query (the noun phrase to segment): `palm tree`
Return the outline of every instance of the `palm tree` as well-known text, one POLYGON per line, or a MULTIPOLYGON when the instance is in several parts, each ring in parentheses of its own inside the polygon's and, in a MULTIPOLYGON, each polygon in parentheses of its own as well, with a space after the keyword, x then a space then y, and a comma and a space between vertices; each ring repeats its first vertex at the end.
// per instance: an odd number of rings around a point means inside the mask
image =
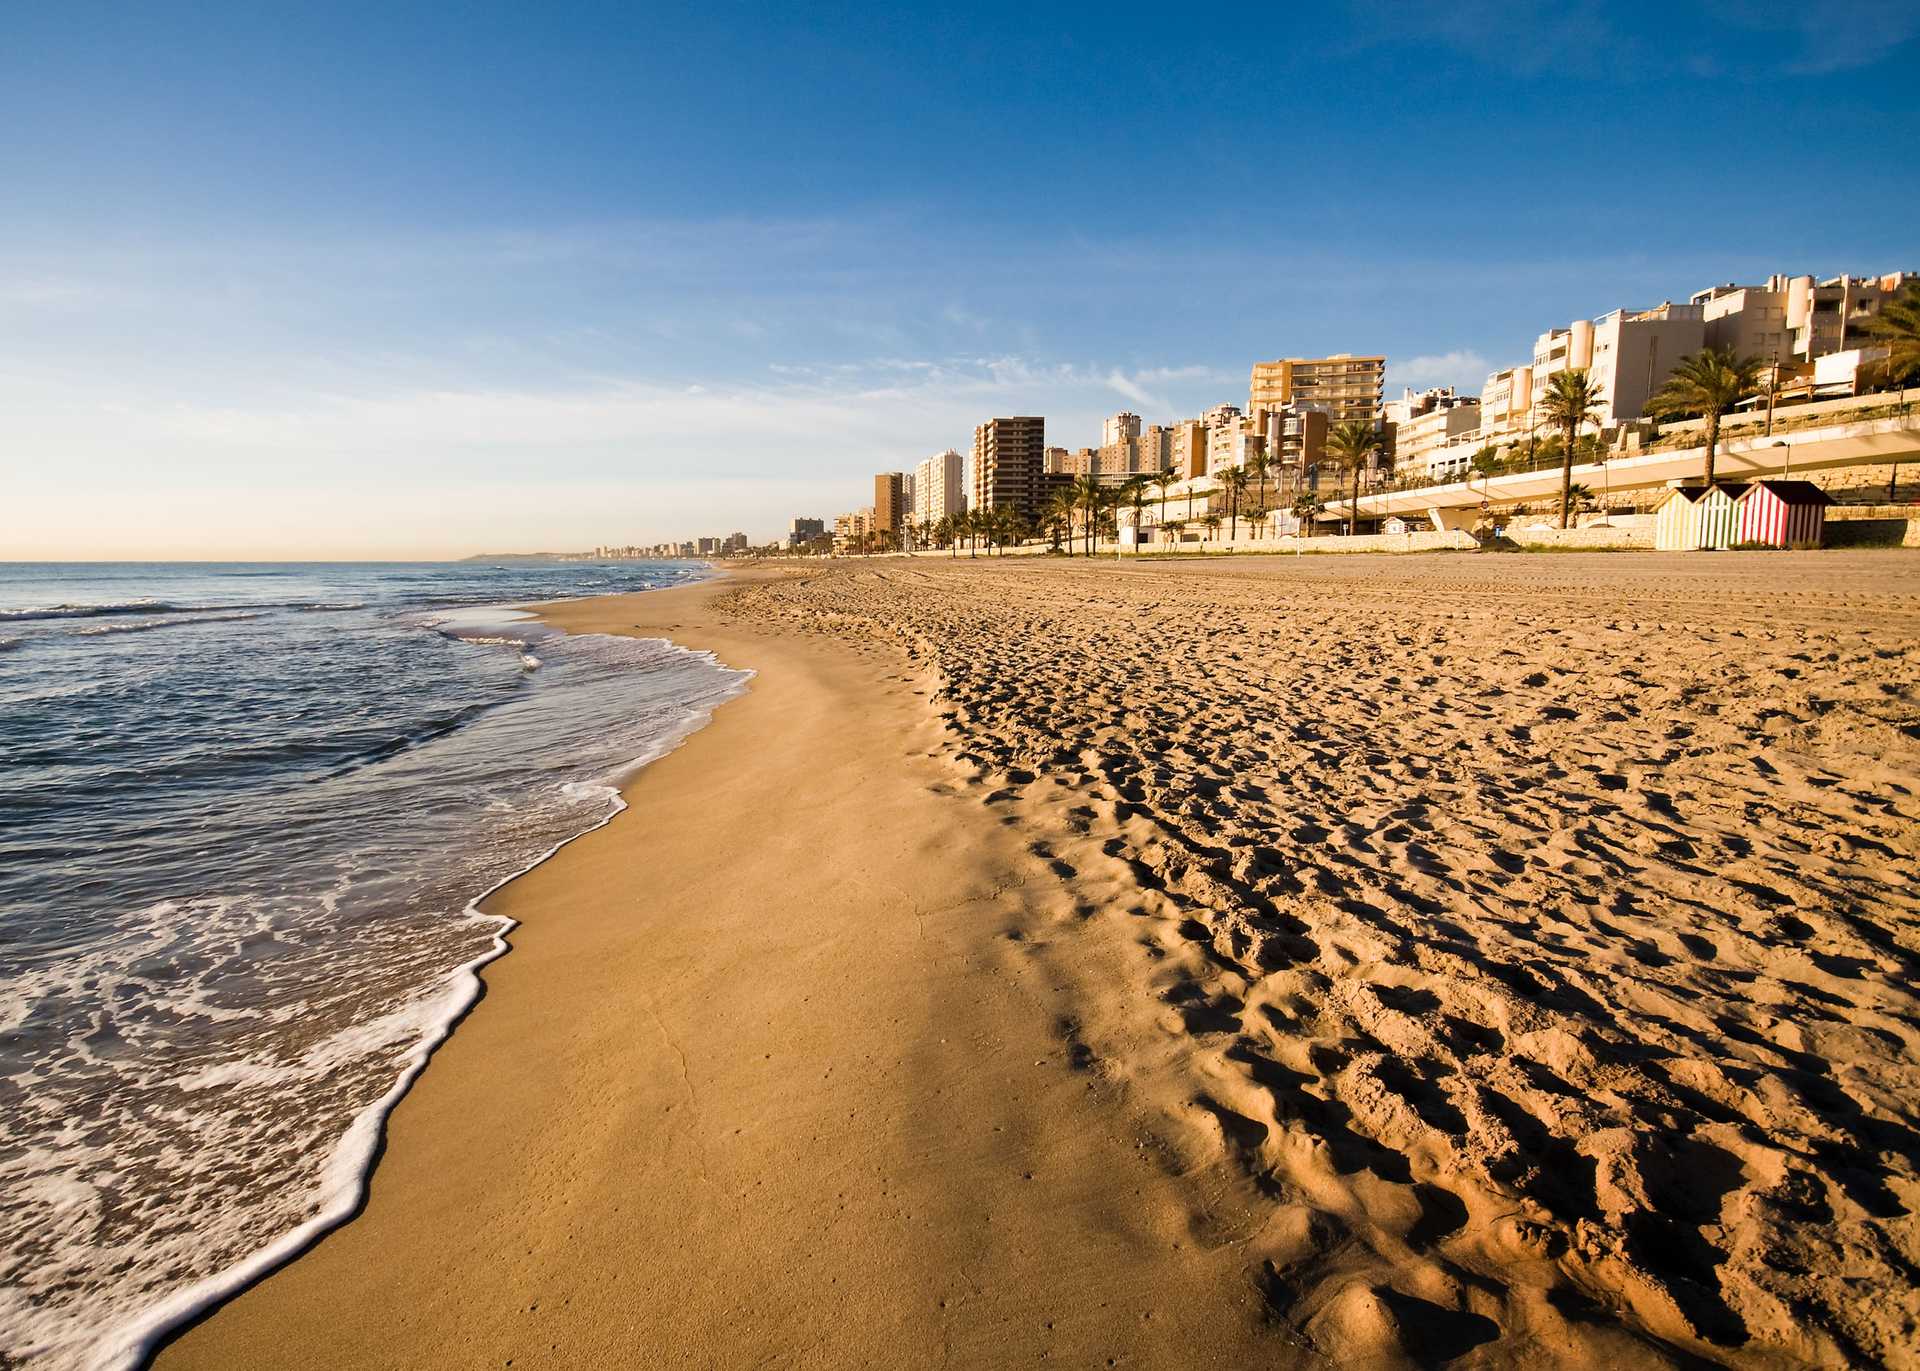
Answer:
POLYGON ((1207 530, 1207 541, 1211 542, 1217 533, 1221 520, 1217 514, 1209 512, 1201 521, 1207 530))
POLYGON ((1098 514, 1105 502, 1105 491, 1097 478, 1089 474, 1076 476, 1073 481, 1072 490, 1076 504, 1083 513, 1086 555, 1091 558, 1094 554, 1094 547, 1098 514))
POLYGON ((1147 490, 1155 478, 1151 476, 1135 476, 1126 481, 1118 493, 1120 499, 1132 509, 1134 515, 1135 545, 1136 557, 1139 553, 1144 527, 1144 512, 1147 502, 1147 490))
POLYGON ((1229 495, 1229 506, 1231 519, 1229 541, 1237 541, 1237 522, 1241 503, 1249 482, 1249 475, 1245 466, 1236 466, 1226 471, 1223 480, 1229 495))
POLYGON ((1570 368, 1551 375, 1539 411, 1546 421, 1562 428, 1564 439, 1561 448, 1562 485, 1560 511, 1560 528, 1569 527, 1572 502, 1572 467, 1579 430, 1589 422, 1598 422, 1601 412, 1601 395, 1598 383, 1587 368, 1570 368))
POLYGON ((1269 459, 1264 451, 1258 451, 1250 455, 1246 463, 1246 469, 1251 476, 1257 479, 1258 487, 1254 511, 1250 518, 1266 515, 1265 491, 1270 469, 1269 459))
POLYGON ((1352 495, 1350 507, 1349 532, 1357 533, 1360 478, 1369 458, 1380 447, 1380 435, 1372 424, 1363 420, 1347 420, 1335 426, 1326 439, 1326 453, 1341 469, 1352 473, 1352 495))
POLYGON ((1025 531, 1025 520, 1020 510, 1010 505, 995 512, 994 531, 1002 557, 1008 547, 1016 545, 1023 539, 1025 531))
POLYGON ((1171 485, 1178 482, 1177 469, 1169 465, 1148 479, 1159 489, 1160 511, 1160 523, 1163 527, 1166 523, 1166 500, 1171 485))
POLYGON ((1296 496, 1290 511, 1299 523, 1299 528, 1296 533, 1297 537, 1310 536, 1313 520, 1325 510, 1325 505, 1313 491, 1304 489, 1296 496))
POLYGON ((1889 355, 1875 368, 1889 381, 1901 383, 1901 405, 1906 405, 1906 383, 1920 372, 1920 282, 1908 282, 1898 295, 1883 304, 1879 313, 1865 323, 1865 332, 1879 344, 1887 348, 1889 355))
POLYGON ((1043 513, 1054 550, 1059 550, 1062 540, 1062 530, 1064 527, 1066 540, 1071 540, 1074 513, 1077 508, 1073 492, 1067 488, 1058 488, 1052 493, 1043 513))
POLYGON ((1706 416, 1705 485, 1713 486, 1721 418, 1742 400, 1758 393, 1764 360, 1754 356, 1738 358, 1730 347, 1707 347, 1682 359, 1647 404, 1648 413, 1661 417, 1684 414, 1706 416))

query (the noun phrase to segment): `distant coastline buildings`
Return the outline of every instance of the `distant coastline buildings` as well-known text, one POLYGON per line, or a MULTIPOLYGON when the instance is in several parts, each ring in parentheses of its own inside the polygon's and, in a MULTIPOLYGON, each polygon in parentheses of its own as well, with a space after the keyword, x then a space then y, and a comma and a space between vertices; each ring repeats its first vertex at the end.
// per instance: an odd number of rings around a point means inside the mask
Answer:
MULTIPOLYGON (((1097 446, 1048 445, 1044 416, 995 416, 977 425, 968 450, 946 449, 903 469, 873 476, 873 503, 831 518, 796 518, 783 541, 790 550, 849 552, 916 548, 983 515, 1032 531, 1050 519, 1053 497, 1084 477, 1109 488, 1142 479, 1183 500, 1194 518, 1221 513, 1223 479, 1236 468, 1255 473, 1274 510, 1332 485, 1327 439, 1339 424, 1356 421, 1375 427, 1380 447, 1361 475, 1363 487, 1463 480, 1483 457, 1559 441, 1542 420, 1543 405, 1556 373, 1586 369, 1599 392, 1599 440, 1624 446, 1645 435, 1647 403, 1681 360, 1709 345, 1763 360, 1776 403, 1856 395, 1884 350, 1876 347, 1867 327, 1887 302, 1920 278, 1906 271, 1870 276, 1772 275, 1759 284, 1721 283, 1645 308, 1618 308, 1541 331, 1525 358, 1488 373, 1477 395, 1448 386, 1406 390, 1394 400, 1384 398, 1389 358, 1377 352, 1285 357, 1251 364, 1245 409, 1225 401, 1196 416, 1153 422, 1129 410, 1103 419, 1097 446)), ((597 556, 727 556, 747 549, 744 534, 641 547, 599 548, 597 556)))

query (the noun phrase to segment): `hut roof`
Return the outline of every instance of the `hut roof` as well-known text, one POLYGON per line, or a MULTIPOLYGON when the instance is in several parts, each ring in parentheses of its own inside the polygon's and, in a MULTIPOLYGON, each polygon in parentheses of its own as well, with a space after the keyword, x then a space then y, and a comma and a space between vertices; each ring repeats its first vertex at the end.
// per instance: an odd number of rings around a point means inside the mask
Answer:
POLYGON ((1749 488, 1748 483, 1737 483, 1715 482, 1713 488, 1725 494, 1729 500, 1737 500, 1746 493, 1749 488))
POLYGON ((1826 492, 1813 483, 1805 481, 1783 480, 1763 480, 1753 484, 1752 490, 1764 489, 1789 506, 1831 506, 1834 502, 1826 492))
POLYGON ((1696 503, 1705 492, 1703 487, 1695 486, 1675 486, 1669 488, 1667 495, 1661 502, 1662 506, 1671 503, 1673 499, 1678 498, 1690 503, 1696 503))

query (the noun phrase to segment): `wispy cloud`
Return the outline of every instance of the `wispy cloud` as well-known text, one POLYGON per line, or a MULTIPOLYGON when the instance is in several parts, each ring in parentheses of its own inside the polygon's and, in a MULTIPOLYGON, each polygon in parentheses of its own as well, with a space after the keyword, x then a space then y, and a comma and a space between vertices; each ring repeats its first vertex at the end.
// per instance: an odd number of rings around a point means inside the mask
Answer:
POLYGON ((1910 0, 1675 0, 1656 29, 1599 0, 1567 0, 1547 6, 1524 0, 1456 0, 1446 5, 1411 8, 1386 0, 1348 0, 1358 46, 1436 42, 1488 68, 1527 78, 1553 75, 1644 83, 1684 76, 1699 79, 1763 79, 1787 75, 1820 76, 1881 64, 1920 32, 1920 12, 1910 0))

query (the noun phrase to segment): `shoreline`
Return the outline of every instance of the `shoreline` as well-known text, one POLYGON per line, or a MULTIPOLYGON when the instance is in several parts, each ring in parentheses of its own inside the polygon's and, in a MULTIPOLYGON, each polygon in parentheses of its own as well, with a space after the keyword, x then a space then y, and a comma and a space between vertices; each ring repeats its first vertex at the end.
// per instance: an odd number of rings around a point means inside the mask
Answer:
MULTIPOLYGON (((511 936, 521 924, 509 915, 489 913, 482 907, 512 884, 548 862, 572 844, 605 828, 628 809, 627 791, 646 768, 676 750, 709 723, 717 706, 687 715, 679 729, 620 766, 607 783, 608 807, 603 815, 579 831, 557 841, 525 865, 473 895, 461 910, 462 917, 494 925, 490 948, 450 971, 436 998, 420 1011, 429 1029, 411 1049, 390 1088, 356 1115, 319 1170, 326 1198, 319 1212, 231 1267, 177 1291, 126 1322, 113 1342, 102 1344, 104 1364, 118 1368, 150 1365, 161 1351, 234 1300, 301 1257, 364 1210, 373 1173, 384 1153, 389 1120, 438 1052, 487 994, 483 970, 512 950, 511 936)), ((577 597, 504 606, 528 616, 524 622, 549 624, 544 612, 581 600, 610 597, 577 597)), ((726 572, 715 566, 715 575, 689 583, 621 594, 648 595, 723 578, 726 572)), ((745 692, 753 674, 749 671, 723 704, 745 692)), ((681 648, 719 664, 710 654, 681 648)))
POLYGON ((357 1216, 161 1345, 156 1366, 579 1363, 617 1358, 707 1365, 775 1356, 801 1364, 879 1363, 968 1344, 990 1360, 1016 1344, 1083 1361, 1152 1348, 1206 1365, 1279 1354, 1252 1289, 1190 1260, 1178 1183, 1073 1073, 1049 1012, 1003 963, 1008 939, 977 912, 1014 901, 1039 861, 1005 825, 945 789, 924 692, 895 650, 730 624, 711 607, 750 572, 660 591, 543 605, 539 617, 565 631, 660 637, 757 675, 744 693, 621 788, 627 807, 488 899, 486 912, 514 919, 512 956, 488 963, 481 998, 386 1119, 386 1141, 357 1216), (1100 1298, 1121 1271, 1124 1287, 1182 1294, 1123 1319, 1100 1298), (1035 1176, 1049 1163, 1072 1205, 1033 1207, 1035 1176), (729 896, 791 907, 800 927, 723 906, 729 896), (1050 1279, 1003 1290, 982 1287, 1038 1260, 1050 1279), (983 1031, 1021 1070, 999 1080, 1000 1054, 979 1052, 983 1031), (767 1255, 782 1259, 786 1287, 765 1290, 767 1255), (767 978, 743 944, 786 968, 767 978), (764 1065, 792 1053, 795 1077, 764 1065), (742 1309, 739 1290, 762 1292, 754 1312, 742 1309), (848 802, 822 804, 816 784, 848 802), (1031 1093, 1050 1101, 1037 1122, 1031 1093))

